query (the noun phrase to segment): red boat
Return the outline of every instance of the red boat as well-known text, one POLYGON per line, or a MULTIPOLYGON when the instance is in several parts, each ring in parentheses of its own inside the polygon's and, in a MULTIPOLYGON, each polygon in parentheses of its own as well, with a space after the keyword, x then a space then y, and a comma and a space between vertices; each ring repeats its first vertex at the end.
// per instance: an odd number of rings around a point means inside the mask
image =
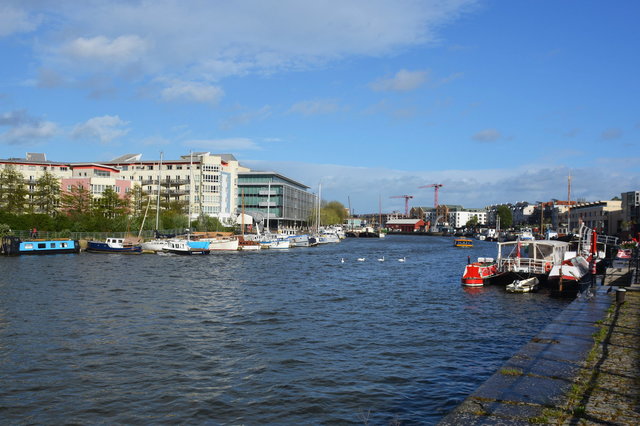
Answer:
POLYGON ((467 264, 461 281, 463 285, 467 286, 476 287, 483 286, 486 281, 498 275, 498 271, 497 264, 493 258, 478 258, 477 262, 467 264))

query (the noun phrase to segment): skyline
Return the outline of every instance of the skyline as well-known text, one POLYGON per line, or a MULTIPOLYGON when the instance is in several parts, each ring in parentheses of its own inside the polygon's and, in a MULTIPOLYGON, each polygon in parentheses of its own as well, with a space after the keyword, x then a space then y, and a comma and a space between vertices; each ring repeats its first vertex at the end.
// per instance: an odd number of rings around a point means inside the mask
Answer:
POLYGON ((233 154, 241 164, 256 170, 272 170, 309 186, 314 193, 321 182, 323 199, 350 203, 356 213, 383 211, 404 211, 404 199, 391 196, 412 195, 411 206, 433 206, 433 189, 417 187, 440 182, 440 203, 480 208, 490 204, 567 198, 567 175, 572 174, 571 199, 604 200, 640 188, 640 82, 636 75, 640 64, 635 18, 640 15, 640 4, 634 1, 535 1, 446 0, 278 2, 140 1, 40 2, 0 1, 0 53, 4 65, 0 71, 0 158, 21 157, 26 152, 44 152, 51 161, 107 161, 127 153, 143 153, 143 160, 157 160, 163 150, 165 158, 175 159, 192 151, 233 154))

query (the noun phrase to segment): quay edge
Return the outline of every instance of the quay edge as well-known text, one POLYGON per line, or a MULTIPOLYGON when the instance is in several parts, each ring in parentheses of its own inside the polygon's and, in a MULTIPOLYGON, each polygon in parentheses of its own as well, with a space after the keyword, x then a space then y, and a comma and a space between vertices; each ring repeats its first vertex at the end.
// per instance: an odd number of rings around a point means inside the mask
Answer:
POLYGON ((551 408, 563 409, 568 400, 567 395, 575 380, 584 368, 584 364, 588 354, 595 345, 594 335, 599 329, 599 322, 604 319, 615 300, 615 291, 607 293, 607 287, 596 287, 594 297, 588 298, 581 296, 568 305, 557 317, 523 347, 466 399, 440 421, 438 425, 492 425, 497 423, 512 424, 527 424, 533 419, 543 418, 545 411, 551 408))

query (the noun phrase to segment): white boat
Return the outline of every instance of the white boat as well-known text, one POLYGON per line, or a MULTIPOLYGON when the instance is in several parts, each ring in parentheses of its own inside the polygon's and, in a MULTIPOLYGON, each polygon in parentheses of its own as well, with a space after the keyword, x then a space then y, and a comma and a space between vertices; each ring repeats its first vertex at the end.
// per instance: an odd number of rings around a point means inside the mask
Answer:
POLYGON ((535 239, 533 235, 532 230, 529 228, 525 228, 521 230, 521 232, 517 235, 519 235, 519 239, 522 241, 530 241, 535 239))
POLYGON ((236 238, 206 238, 199 241, 205 241, 209 242, 209 249, 212 251, 237 251, 239 248, 239 240, 236 238))
POLYGON ((518 241, 499 242, 497 260, 499 274, 512 274, 516 276, 520 276, 547 275, 554 265, 562 262, 564 258, 565 252, 569 251, 570 243, 556 240, 530 240, 526 241, 516 240, 518 241))
POLYGON ((168 246, 168 244, 169 240, 165 239, 155 239, 143 243, 141 244, 142 248, 143 251, 152 252, 162 252, 164 248, 168 246))
POLYGON ((516 280, 510 284, 506 285, 506 291, 516 293, 524 293, 534 291, 538 288, 539 281, 537 277, 531 277, 526 279, 520 280, 516 280))
POLYGON ((276 239, 268 240, 270 239, 266 239, 261 241, 260 240, 260 244, 263 249, 288 249, 291 247, 290 242, 288 239, 276 239))
POLYGON ((174 240, 169 240, 168 245, 163 250, 163 252, 184 255, 210 254, 210 250, 203 243, 187 240, 189 239, 172 239, 174 240))
POLYGON ((573 251, 565 252, 565 259, 559 264, 554 265, 549 273, 548 278, 549 280, 553 280, 578 281, 589 272, 589 260, 573 251))
POLYGON ((305 234, 301 235, 295 235, 289 236, 287 237, 290 242, 291 247, 309 247, 310 245, 309 236, 305 234))

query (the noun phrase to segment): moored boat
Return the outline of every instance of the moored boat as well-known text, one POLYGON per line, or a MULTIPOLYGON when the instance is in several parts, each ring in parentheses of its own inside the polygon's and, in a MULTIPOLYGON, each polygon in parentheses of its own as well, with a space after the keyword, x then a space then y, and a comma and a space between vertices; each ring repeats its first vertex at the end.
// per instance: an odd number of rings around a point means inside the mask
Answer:
POLYGON ((2 238, 2 253, 9 256, 18 255, 34 255, 57 254, 62 254, 79 253, 80 247, 78 241, 69 239, 36 239, 24 241, 17 237, 11 236, 6 236, 2 238))
POLYGON ((259 250, 262 248, 259 242, 247 239, 246 239, 244 235, 239 235, 238 237, 237 235, 238 241, 238 250, 245 251, 254 251, 259 250))
POLYGON ((509 284, 505 287, 506 291, 516 293, 522 293, 531 292, 537 290, 539 282, 539 279, 536 277, 531 277, 529 278, 520 280, 516 280, 509 284))
POLYGON ((123 238, 109 237, 104 242, 100 241, 88 241, 86 251, 95 253, 122 254, 138 254, 142 253, 142 248, 140 244, 136 244, 132 242, 127 241, 123 238))
POLYGON ((162 252, 164 248, 168 246, 168 239, 155 239, 141 243, 142 250, 145 252, 156 252, 154 253, 162 252))
POLYGON ((481 257, 475 262, 467 264, 462 278, 461 280, 463 285, 473 287, 477 287, 482 286, 498 275, 497 263, 491 258, 481 257))
POLYGON ((174 239, 169 241, 167 247, 163 248, 163 252, 176 254, 181 255, 204 255, 210 253, 209 244, 208 242, 191 241, 184 239, 174 239))

